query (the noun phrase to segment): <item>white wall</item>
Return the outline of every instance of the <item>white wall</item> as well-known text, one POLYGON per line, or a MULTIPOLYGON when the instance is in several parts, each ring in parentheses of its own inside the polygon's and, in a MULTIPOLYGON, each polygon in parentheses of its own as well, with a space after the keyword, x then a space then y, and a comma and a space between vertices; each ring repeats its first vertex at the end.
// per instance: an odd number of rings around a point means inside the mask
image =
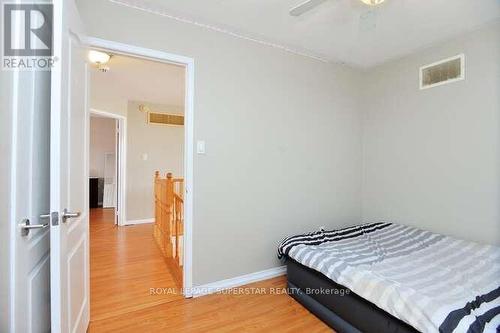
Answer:
POLYGON ((363 217, 364 221, 386 220, 404 223, 446 234, 486 243, 500 243, 500 89, 500 21, 439 46, 433 47, 403 59, 379 66, 365 75, 364 118, 364 144, 363 217), (418 71, 420 66, 464 52, 466 59, 466 80, 460 82, 421 91, 418 87, 418 71))
POLYGON ((116 149, 116 120, 111 118, 97 117, 91 117, 90 122, 90 136, 89 159, 89 173, 90 177, 96 177, 103 178, 105 174, 105 153, 115 153, 116 149))
MULTIPOLYGON (((127 213, 127 220, 141 220, 154 218, 154 189, 153 184, 154 174, 157 169, 164 178, 167 172, 172 172, 175 178, 182 178, 184 169, 184 127, 150 124, 146 123, 146 114, 138 111, 141 102, 129 101, 128 106, 127 121, 128 125, 127 130, 127 203, 126 207, 127 213), (147 160, 143 159, 146 154, 147 160)), ((151 110, 171 114, 183 114, 183 108, 147 103, 151 110)))
POLYGON ((361 210, 361 121, 358 109, 358 73, 350 68, 321 62, 255 43, 105 1, 80 1, 81 11, 89 35, 195 58, 195 139, 206 139, 207 155, 195 155, 194 172, 193 280, 195 285, 211 282, 281 265, 276 257, 276 248, 280 240, 287 235, 312 230, 324 224, 332 227, 359 222, 361 210))

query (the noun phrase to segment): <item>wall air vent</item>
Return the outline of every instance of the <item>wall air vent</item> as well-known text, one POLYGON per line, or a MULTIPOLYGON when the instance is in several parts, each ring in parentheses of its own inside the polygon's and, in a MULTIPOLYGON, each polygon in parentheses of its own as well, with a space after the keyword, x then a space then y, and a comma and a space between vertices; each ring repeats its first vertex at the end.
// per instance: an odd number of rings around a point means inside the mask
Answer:
POLYGON ((148 117, 147 117, 149 125, 150 124, 175 125, 182 126, 184 125, 184 116, 180 115, 175 115, 163 113, 148 112, 148 117))
POLYGON ((462 54, 427 65, 420 68, 420 89, 425 89, 462 80, 465 78, 465 56, 462 54))

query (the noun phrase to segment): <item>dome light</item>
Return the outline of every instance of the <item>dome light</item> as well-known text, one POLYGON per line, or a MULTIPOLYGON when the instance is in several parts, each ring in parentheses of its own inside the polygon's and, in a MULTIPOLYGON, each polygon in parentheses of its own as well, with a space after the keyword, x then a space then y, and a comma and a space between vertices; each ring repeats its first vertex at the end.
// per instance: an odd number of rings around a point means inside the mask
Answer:
POLYGON ((105 64, 109 61, 111 56, 109 54, 102 52, 94 50, 90 50, 88 54, 88 58, 90 62, 97 65, 101 65, 105 64))

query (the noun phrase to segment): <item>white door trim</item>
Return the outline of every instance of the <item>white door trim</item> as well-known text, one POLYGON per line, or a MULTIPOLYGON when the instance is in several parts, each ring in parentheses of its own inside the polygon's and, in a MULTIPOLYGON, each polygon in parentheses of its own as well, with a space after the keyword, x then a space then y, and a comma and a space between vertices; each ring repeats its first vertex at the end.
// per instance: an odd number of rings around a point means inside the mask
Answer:
POLYGON ((193 148, 194 144, 194 59, 187 57, 132 45, 117 42, 88 36, 80 36, 85 44, 92 48, 133 57, 160 62, 180 65, 186 67, 185 124, 184 177, 185 179, 184 235, 183 292, 185 297, 192 297, 192 254, 193 206, 193 195, 194 187, 193 176, 194 152, 193 148))
MULTIPOLYGON (((88 124, 90 124, 90 115, 96 115, 108 118, 112 118, 118 121, 120 130, 119 141, 119 150, 117 156, 117 161, 119 164, 119 170, 118 175, 116 175, 118 186, 117 185, 118 201, 117 205, 118 225, 121 226, 126 225, 126 211, 125 207, 126 199, 126 182, 127 140, 126 141, 127 133, 127 117, 102 110, 90 108, 87 115, 88 120, 88 124)), ((90 133, 88 133, 87 147, 87 151, 89 151, 90 133)), ((90 163, 87 159, 86 164, 90 163)), ((87 173, 87 178, 90 176, 87 173)))
MULTIPOLYGON (((103 208, 112 208, 116 209, 115 214, 120 213, 117 208, 118 201, 117 197, 119 193, 117 188, 120 171, 118 168, 120 163, 119 158, 119 153, 116 148, 117 134, 118 129, 115 122, 115 146, 114 144, 115 151, 105 152, 104 155, 104 175, 105 183, 104 181, 103 202, 103 208), (109 156, 113 156, 114 162, 112 166, 114 171, 114 174, 112 190, 113 191, 111 197, 113 201, 112 201, 110 205, 107 201, 106 188, 110 189, 109 188, 106 183, 106 173, 109 168, 108 159, 109 156)), ((118 146, 120 148, 121 146, 121 142, 118 146)), ((116 224, 116 218, 115 221, 116 224)))

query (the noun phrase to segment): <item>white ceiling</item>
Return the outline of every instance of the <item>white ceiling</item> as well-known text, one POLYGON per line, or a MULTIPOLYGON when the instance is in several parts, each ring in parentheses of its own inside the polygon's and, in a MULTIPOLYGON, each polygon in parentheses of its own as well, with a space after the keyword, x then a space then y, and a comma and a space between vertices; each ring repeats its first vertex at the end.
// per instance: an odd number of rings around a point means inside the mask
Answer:
MULTIPOLYGON (((408 54, 437 42, 447 39, 478 27, 500 17, 500 0, 387 0, 380 6, 375 8, 364 5, 360 0, 328 0, 313 10, 299 17, 293 17, 288 14, 289 9, 304 0, 150 0, 146 2, 134 0, 134 6, 143 6, 185 19, 222 29, 247 37, 293 49, 293 50, 330 61, 341 62, 365 68, 408 54)), ((131 0, 121 0, 116 2, 126 3, 131 0)))
POLYGON ((185 77, 185 68, 180 66, 118 55, 113 55, 107 65, 110 69, 108 72, 102 73, 93 68, 91 74, 93 95, 101 95, 96 98, 105 98, 128 101, 142 101, 154 104, 160 104, 180 107, 184 106, 185 77))

